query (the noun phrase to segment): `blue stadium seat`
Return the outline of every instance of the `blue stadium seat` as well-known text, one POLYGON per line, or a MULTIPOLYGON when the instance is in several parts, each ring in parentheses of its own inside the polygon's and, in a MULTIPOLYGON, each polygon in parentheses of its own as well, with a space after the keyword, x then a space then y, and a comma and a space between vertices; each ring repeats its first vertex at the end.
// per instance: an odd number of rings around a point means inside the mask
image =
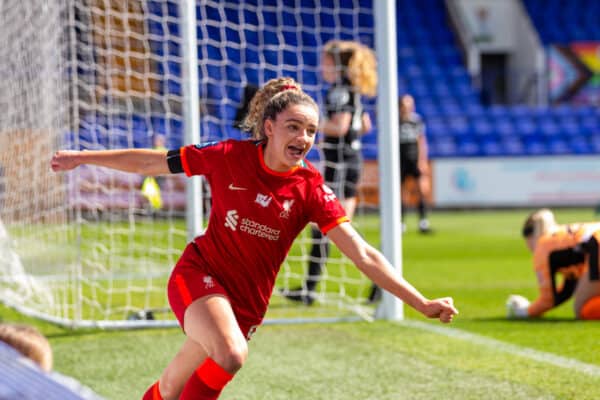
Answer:
POLYGON ((458 102, 454 100, 451 97, 441 98, 440 101, 439 108, 442 115, 450 116, 453 115, 462 115, 462 109, 458 102))
POLYGON ((561 131, 560 126, 550 119, 545 119, 540 122, 539 128, 540 132, 544 137, 549 138, 553 138, 560 135, 561 131))
POLYGON ((472 136, 472 132, 470 126, 466 117, 457 115, 453 115, 446 118, 447 124, 446 130, 447 134, 450 134, 457 138, 469 136, 472 136))
POLYGON ((494 127, 486 117, 479 117, 473 119, 471 123, 474 134, 478 137, 483 137, 492 135, 494 132, 494 127))
POLYGON ((583 40, 587 41, 600 40, 600 36, 598 33, 598 16, 600 12, 598 2, 594 0, 563 1, 559 0, 524 0, 524 4, 530 16, 544 43, 569 43, 574 41, 583 40))
MULTIPOLYGON (((431 88, 432 94, 437 97, 442 98, 452 98, 453 93, 452 93, 450 88, 445 82, 438 80, 436 82, 432 83, 431 88)), ((440 100, 443 101, 445 100, 440 100)))
POLYGON ((595 133, 590 136, 589 141, 591 148, 594 153, 600 153, 600 133, 595 133))
POLYGON ((481 155, 483 154, 479 144, 474 138, 470 137, 465 137, 457 140, 457 156, 464 156, 469 157, 481 155))
POLYGON ((498 121, 507 120, 511 118, 511 108, 503 105, 494 105, 490 107, 489 106, 488 112, 491 117, 496 121, 498 121))
POLYGON ((481 153, 486 156, 498 156, 504 154, 504 147, 498 139, 494 137, 485 137, 481 140, 480 145, 481 153))
POLYGON ((513 120, 524 118, 529 118, 531 115, 531 107, 526 105, 522 105, 516 104, 518 105, 512 105, 508 110, 509 113, 513 120))
POLYGON ((525 154, 530 155, 541 155, 548 154, 547 146, 544 141, 538 138, 529 138, 524 141, 525 154))
POLYGON ((449 135, 448 127, 442 118, 436 116, 428 118, 426 121, 425 119, 426 127, 426 134, 428 139, 435 138, 443 137, 449 135))
POLYGON ((398 57, 403 60, 404 59, 410 60, 415 58, 416 56, 415 50, 413 47, 405 46, 399 46, 397 50, 398 57))
POLYGON ((553 138, 548 141, 548 149, 551 155, 552 154, 559 155, 563 155, 571 153, 571 148, 567 141, 562 138, 553 138))
POLYGON ((463 61, 461 56, 456 46, 450 45, 445 45, 438 48, 438 52, 442 59, 444 65, 462 65, 463 61))
POLYGON ((538 134, 538 128, 536 123, 534 119, 526 116, 520 117, 515 118, 515 129, 517 134, 522 137, 530 137, 534 136, 538 134))
POLYGON ((562 134, 562 136, 567 137, 571 137, 576 135, 580 133, 581 129, 578 122, 576 117, 565 117, 560 120, 560 127, 562 134))
POLYGON ((506 155, 515 156, 521 156, 526 154, 525 147, 523 143, 519 137, 515 137, 513 138, 503 138, 502 143, 503 148, 506 155))
POLYGON ((582 116, 579 120, 579 125, 582 132, 591 135, 591 134, 600 133, 600 119, 598 116, 594 116, 592 113, 588 115, 582 116))
POLYGON ((406 66, 405 71, 408 78, 412 79, 416 79, 420 78, 424 76, 424 71, 422 66, 417 64, 410 64, 406 66))
POLYGON ((440 137, 435 140, 429 141, 429 151, 431 157, 445 157, 454 156, 458 155, 457 150, 457 146, 452 137, 447 136, 445 137, 440 137))
POLYGON ((495 124, 496 126, 496 131, 500 136, 509 138, 512 137, 517 137, 518 133, 515 127, 515 126, 510 119, 504 119, 500 121, 499 121, 495 124))
POLYGON ((419 113, 423 115, 424 119, 427 121, 432 118, 440 115, 438 107, 434 102, 428 98, 425 100, 415 99, 419 113))
POLYGON ((474 118, 481 117, 484 115, 485 111, 484 107, 479 103, 474 103, 468 102, 470 103, 465 104, 464 111, 467 116, 472 119, 474 118))
POLYGON ((475 92, 472 86, 469 82, 465 82, 461 80, 453 80, 452 83, 452 87, 455 94, 460 97, 468 97, 473 96, 475 92))
POLYGON ((586 136, 582 135, 577 135, 570 138, 569 144, 571 149, 572 153, 585 155, 586 154, 593 154, 593 147, 589 142, 586 136))
POLYGON ((175 118, 169 118, 167 121, 167 128, 168 136, 177 137, 183 137, 183 122, 181 119, 175 118))
MULTIPOLYGON (((429 88, 425 81, 420 79, 411 79, 408 85, 409 91, 414 97, 418 97, 431 98, 431 93, 429 88)), ((420 105, 416 104, 417 108, 420 105)))

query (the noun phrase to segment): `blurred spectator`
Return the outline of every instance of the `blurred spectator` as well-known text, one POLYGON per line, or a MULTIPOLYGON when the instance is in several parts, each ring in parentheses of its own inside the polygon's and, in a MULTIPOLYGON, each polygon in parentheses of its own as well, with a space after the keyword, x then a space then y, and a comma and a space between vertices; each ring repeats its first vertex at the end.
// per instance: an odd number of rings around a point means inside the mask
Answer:
POLYGON ((402 214, 403 218, 402 225, 403 231, 407 230, 404 221, 404 216, 406 208, 404 200, 407 196, 406 190, 407 180, 408 177, 415 178, 418 197, 417 202, 419 221, 419 231, 422 233, 432 233, 429 221, 427 218, 427 198, 431 187, 429 167, 427 141, 425 133, 425 125, 420 116, 415 111, 415 105, 414 98, 410 95, 405 95, 400 98, 399 104, 400 124, 399 134, 400 148, 400 160, 401 164, 400 171, 403 194, 402 214))
POLYGON ((47 372, 51 372, 53 361, 53 356, 51 347, 45 336, 38 331, 35 327, 21 324, 0 323, 0 340, 8 344, 24 356, 30 359, 38 365, 43 370, 47 372))
POLYGON ((492 30, 491 29, 489 19, 489 11, 487 7, 482 6, 477 8, 476 13, 476 21, 477 25, 475 34, 474 38, 475 42, 480 43, 485 43, 492 42, 493 40, 492 30))

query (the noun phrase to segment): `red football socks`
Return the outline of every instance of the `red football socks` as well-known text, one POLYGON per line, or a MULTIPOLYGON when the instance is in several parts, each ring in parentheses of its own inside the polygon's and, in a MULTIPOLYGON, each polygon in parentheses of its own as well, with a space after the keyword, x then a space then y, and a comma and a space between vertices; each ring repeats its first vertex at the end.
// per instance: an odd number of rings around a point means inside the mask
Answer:
POLYGON ((218 398, 223 388, 234 376, 226 371, 211 358, 207 358, 196 370, 188 380, 179 399, 182 400, 214 400, 218 398))
POLYGON ((158 381, 152 385, 146 392, 143 397, 142 400, 163 400, 160 394, 159 389, 158 381))

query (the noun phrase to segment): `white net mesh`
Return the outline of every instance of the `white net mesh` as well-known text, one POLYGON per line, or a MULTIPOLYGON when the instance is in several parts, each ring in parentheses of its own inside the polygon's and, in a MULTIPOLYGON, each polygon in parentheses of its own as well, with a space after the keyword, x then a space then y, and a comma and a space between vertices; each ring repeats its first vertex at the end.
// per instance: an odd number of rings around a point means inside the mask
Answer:
MULTIPOLYGON (((72 326, 98 325, 108 327, 174 324, 166 300, 166 279, 186 243, 185 212, 185 177, 171 176, 145 181, 145 177, 86 166, 65 174, 53 174, 49 168, 50 156, 58 148, 91 149, 162 146, 173 149, 183 144, 182 45, 179 3, 172 1, 65 0, 38 5, 12 0, 0 3, 0 29, 4 38, 0 48, 0 102, 3 111, 0 115, 0 216, 5 229, 0 230, 0 294, 2 301, 27 313, 72 326)), ((372 1, 203 1, 197 3, 197 37, 201 131, 202 141, 245 136, 233 125, 246 85, 259 85, 276 76, 292 76, 322 105, 325 87, 320 76, 319 61, 322 44, 333 38, 356 40, 373 47, 372 1)), ((370 285, 337 251, 333 250, 317 290, 317 302, 311 307, 301 307, 279 296, 274 296, 268 318, 342 317, 365 312, 362 307, 370 285)), ((286 288, 297 286, 305 276, 311 238, 308 230, 298 239, 281 271, 277 287, 286 288)), ((376 215, 356 216, 357 225, 363 234, 379 229, 376 215)), ((374 136, 365 139, 365 154, 374 155, 374 136)), ((314 163, 320 164, 317 149, 309 156, 314 163)), ((367 111, 374 112, 374 100, 366 104, 367 111)))

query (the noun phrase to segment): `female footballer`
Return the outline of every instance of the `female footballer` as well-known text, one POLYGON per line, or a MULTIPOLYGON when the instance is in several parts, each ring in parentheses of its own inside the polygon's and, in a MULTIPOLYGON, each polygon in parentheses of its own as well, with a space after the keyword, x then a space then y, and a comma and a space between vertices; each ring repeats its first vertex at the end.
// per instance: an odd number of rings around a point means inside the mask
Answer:
POLYGON ((526 318, 537 317, 557 306, 574 296, 574 310, 576 319, 600 319, 600 285, 598 265, 599 261, 598 246, 600 239, 600 223, 577 223, 565 225, 557 224, 553 213, 547 209, 540 209, 529 216, 525 221, 522 232, 528 248, 533 254, 534 269, 538 280, 539 297, 531 303, 524 296, 510 295, 507 304, 508 318, 526 318))
MULTIPOLYGON (((352 219, 357 205, 357 187, 362 168, 361 137, 372 129, 372 123, 369 115, 364 109, 361 98, 362 95, 375 96, 377 86, 377 66, 375 54, 372 49, 356 41, 331 40, 324 45, 321 58, 322 77, 330 86, 327 91, 324 105, 326 116, 320 123, 319 131, 323 133, 322 149, 324 158, 324 181, 334 192, 344 208, 346 215, 352 219)), ((318 228, 313 226, 312 231, 312 245, 307 275, 302 286, 284 293, 287 298, 309 305, 313 303, 315 296, 314 290, 319 281, 329 254, 329 241, 318 228)), ((373 290, 371 296, 376 296, 373 290)))
POLYGON ((278 271, 296 237, 309 221, 313 221, 369 278, 428 317, 450 322, 457 312, 451 298, 427 299, 410 284, 397 275, 381 253, 366 243, 354 229, 334 193, 324 184, 319 172, 304 159, 314 141, 319 121, 318 106, 293 79, 279 78, 267 82, 254 97, 244 124, 252 132, 254 140, 227 140, 222 142, 185 146, 176 150, 127 149, 98 151, 58 151, 50 162, 53 171, 66 171, 83 164, 91 164, 146 175, 158 175, 184 172, 187 176, 204 175, 212 189, 213 205, 206 231, 187 245, 173 271, 168 284, 168 298, 173 311, 187 337, 181 348, 156 382, 145 393, 143 399, 217 399, 222 390, 246 361, 248 354, 247 341, 263 320, 278 271))

